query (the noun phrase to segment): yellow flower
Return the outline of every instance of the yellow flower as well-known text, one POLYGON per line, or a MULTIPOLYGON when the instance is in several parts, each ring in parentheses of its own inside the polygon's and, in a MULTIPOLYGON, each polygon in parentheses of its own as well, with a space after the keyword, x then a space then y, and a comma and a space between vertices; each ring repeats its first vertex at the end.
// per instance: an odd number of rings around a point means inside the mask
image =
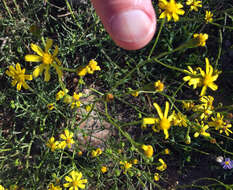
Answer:
POLYGON ((135 165, 138 164, 138 160, 136 159, 134 159, 130 162, 135 165))
POLYGON ((95 72, 93 71, 101 70, 99 66, 98 67, 98 63, 94 60, 93 59, 91 60, 90 61, 87 67, 87 71, 89 74, 93 74, 95 72))
POLYGON ((202 7, 202 2, 198 0, 187 0, 186 3, 186 4, 190 6, 190 11, 195 10, 193 11, 198 11, 198 7, 202 7))
POLYGON ((214 98, 211 96, 203 96, 200 98, 200 102, 202 102, 202 104, 195 105, 193 109, 194 112, 201 112, 200 118, 201 120, 204 119, 208 119, 211 114, 213 113, 213 108, 214 110, 213 104, 214 98))
POLYGON ((0 186, 0 190, 8 190, 5 188, 1 185, 0 186))
POLYGON ((167 147, 164 151, 164 154, 169 155, 170 153, 170 151, 167 147))
POLYGON ((84 189, 85 188, 85 184, 88 182, 87 179, 80 179, 82 178, 82 174, 81 172, 73 171, 72 171, 68 174, 71 176, 66 176, 65 179, 68 183, 63 184, 63 185, 65 188, 69 188, 69 190, 78 190, 80 187, 80 189, 84 189))
POLYGON ((157 91, 162 92, 164 89, 164 85, 159 79, 158 81, 154 83, 154 86, 157 91))
POLYGON ((81 77, 85 76, 87 73, 87 68, 85 67, 80 67, 77 71, 77 75, 79 75, 81 77))
POLYGON ((58 46, 55 46, 55 49, 53 54, 50 54, 49 49, 52 47, 53 41, 52 39, 48 39, 46 42, 45 51, 43 51, 40 47, 35 44, 31 43, 31 48, 34 52, 38 54, 39 55, 29 54, 25 56, 25 61, 32 62, 41 62, 43 63, 38 66, 37 66, 33 72, 33 75, 35 78, 39 76, 44 70, 44 81, 46 81, 46 82, 50 80, 50 75, 49 71, 51 66, 54 67, 57 73, 59 78, 63 77, 62 76, 62 72, 58 65, 61 65, 61 63, 57 57, 56 57, 58 53, 58 46))
POLYGON ((163 159, 160 158, 159 161, 161 164, 160 166, 156 167, 157 170, 162 171, 166 170, 167 169, 167 165, 166 164, 163 160, 163 159))
POLYGON ((182 101, 182 105, 183 109, 185 109, 187 111, 191 111, 194 107, 195 105, 193 101, 182 101))
POLYGON ((209 124, 208 125, 216 128, 215 129, 215 130, 219 130, 220 134, 223 132, 225 132, 225 133, 228 137, 230 132, 231 134, 233 133, 229 128, 233 127, 232 126, 231 124, 228 124, 223 120, 224 116, 219 113, 218 112, 216 117, 211 117, 212 121, 207 123, 209 124))
POLYGON ((50 184, 48 190, 61 190, 63 189, 59 186, 55 186, 52 184, 50 184))
POLYGON ((50 148, 53 153, 54 151, 54 150, 58 148, 58 146, 59 142, 54 140, 56 139, 53 137, 51 137, 46 145, 48 145, 46 146, 50 148))
POLYGON ((195 127, 198 131, 194 133, 194 137, 196 138, 200 135, 207 137, 210 137, 210 134, 205 131, 209 128, 209 126, 204 124, 202 120, 201 124, 200 124, 197 122, 199 126, 197 127, 195 127))
POLYGON ((155 181, 159 181, 160 177, 158 173, 155 173, 154 175, 154 179, 155 181))
MULTIPOLYGON (((160 119, 158 125, 158 131, 161 130, 163 130, 165 137, 166 140, 169 136, 168 131, 169 130, 171 126, 171 122, 173 118, 173 115, 168 116, 169 108, 169 104, 167 101, 165 104, 165 108, 164 115, 162 112, 160 106, 156 103, 153 104, 157 111, 160 119)), ((156 129, 155 130, 156 132, 156 129)))
POLYGON ((83 67, 81 67, 77 70, 77 74, 82 77, 86 75, 87 73, 92 74, 95 72, 93 71, 101 70, 101 69, 98 65, 98 63, 94 60, 92 59, 87 66, 83 67))
POLYGON ((123 173, 125 174, 132 166, 132 164, 126 161, 120 161, 121 166, 122 164, 121 168, 125 171, 123 173))
POLYGON ((71 145, 74 144, 73 135, 73 133, 72 132, 68 132, 70 131, 66 129, 64 130, 64 134, 61 134, 60 137, 61 138, 65 141, 63 141, 61 142, 63 146, 61 146, 65 148, 67 145, 69 149, 70 147, 71 149, 71 145))
POLYGON ((93 156, 91 157, 96 157, 102 154, 102 150, 100 148, 96 148, 98 149, 92 151, 91 155, 93 156))
POLYGON ((233 127, 232 126, 231 124, 226 124, 223 126, 222 127, 219 131, 221 135, 222 132, 224 132, 228 137, 230 132, 232 135, 233 133, 229 128, 233 127))
POLYGON ((71 109, 75 108, 73 107, 78 107, 76 108, 80 107, 81 103, 79 100, 82 95, 82 93, 76 94, 78 93, 74 92, 72 98, 73 99, 71 105, 71 109))
POLYGON ((153 151, 154 153, 153 147, 150 145, 142 145, 141 147, 143 150, 146 157, 151 158, 153 155, 153 151))
POLYGON ((101 172, 104 173, 105 173, 109 170, 108 169, 106 166, 102 166, 101 168, 101 172))
POLYGON ((187 127, 188 126, 187 123, 187 119, 186 115, 185 115, 180 112, 179 111, 177 115, 174 111, 173 113, 173 124, 174 126, 178 126, 183 127, 181 126, 187 127))
POLYGON ((188 70, 183 70, 189 75, 184 77, 183 78, 183 79, 185 82, 189 81, 188 84, 189 86, 193 85, 193 89, 196 89, 198 85, 199 87, 201 80, 199 75, 196 70, 194 70, 189 66, 188 65, 188 70))
POLYGON ((56 101, 57 101, 63 98, 66 92, 67 93, 68 92, 67 88, 65 93, 63 90, 60 90, 56 95, 56 101))
POLYGON ((131 94, 132 96, 137 97, 139 95, 139 91, 133 91, 131 94))
POLYGON ((214 97, 210 96, 202 96, 202 98, 201 96, 199 100, 203 103, 202 106, 204 104, 205 105, 211 110, 215 109, 214 108, 213 105, 214 97))
POLYGON ((90 112, 92 108, 92 105, 87 105, 85 108, 86 112, 90 112))
POLYGON ((213 20, 213 13, 210 12, 212 11, 206 11, 205 14, 205 19, 207 23, 210 22, 214 21, 213 20))
POLYGON ((83 153, 80 149, 78 152, 78 156, 82 156, 83 154, 83 153))
POLYGON ((212 66, 209 63, 209 62, 208 58, 205 58, 206 66, 206 72, 205 72, 200 68, 199 67, 200 71, 201 74, 202 78, 202 79, 201 83, 203 87, 202 88, 200 96, 204 96, 206 92, 207 87, 211 88, 214 92, 215 91, 218 89, 218 86, 213 82, 216 81, 220 72, 216 70, 217 71, 214 71, 212 66))
POLYGON ((175 22, 179 20, 179 16, 177 15, 184 15, 185 11, 181 9, 183 6, 182 4, 174 2, 176 1, 174 0, 170 0, 170 2, 169 2, 166 0, 159 0, 159 5, 158 3, 159 8, 163 9, 165 11, 163 12, 162 13, 159 18, 167 18, 168 22, 169 21, 173 18, 175 22))
MULTIPOLYGON (((14 185, 10 185, 10 190, 23 190, 25 188, 19 188, 19 186, 15 184, 14 185)), ((5 188, 5 190, 6 190, 6 189, 5 188)))
POLYGON ((216 118, 212 117, 211 116, 212 121, 207 123, 209 124, 208 125, 216 128, 215 129, 215 130, 219 130, 220 129, 226 124, 223 120, 224 116, 219 113, 217 113, 217 117, 216 118))
POLYGON ((49 110, 53 110, 54 108, 54 103, 49 103, 48 105, 47 103, 47 107, 49 110))
POLYGON ((17 63, 15 67, 15 69, 13 66, 9 66, 8 70, 6 72, 7 75, 13 79, 11 83, 12 86, 15 86, 17 83, 17 90, 20 91, 22 86, 23 86, 24 89, 28 89, 30 88, 28 84, 24 81, 27 80, 32 80, 32 75, 25 75, 25 71, 26 71, 25 69, 21 69, 21 67, 19 63, 17 63))
POLYGON ((204 34, 202 33, 198 34, 196 32, 193 36, 194 38, 197 42, 197 46, 205 46, 206 45, 206 41, 208 38, 208 34, 204 34))

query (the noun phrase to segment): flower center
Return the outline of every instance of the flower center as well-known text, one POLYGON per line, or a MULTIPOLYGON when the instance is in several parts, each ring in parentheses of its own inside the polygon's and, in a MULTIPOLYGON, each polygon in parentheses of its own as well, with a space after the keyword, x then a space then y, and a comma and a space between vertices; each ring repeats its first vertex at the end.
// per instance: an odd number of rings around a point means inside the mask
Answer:
POLYGON ((229 165, 231 163, 229 161, 225 161, 225 165, 229 165))
POLYGON ((15 77, 18 82, 23 82, 25 79, 24 74, 20 74, 20 73, 15 76, 17 77, 15 77))
POLYGON ((222 120, 217 120, 216 123, 218 126, 222 126, 223 122, 222 120))
POLYGON ((206 75, 203 81, 204 86, 206 86, 212 82, 212 77, 210 75, 206 75))
POLYGON ((78 187, 79 183, 79 181, 77 180, 75 180, 72 182, 73 186, 74 187, 78 187))
POLYGON ((175 4, 171 2, 167 4, 166 10, 170 13, 175 13, 177 11, 176 4, 175 4))
POLYGON ((71 144, 71 140, 72 139, 68 138, 66 140, 68 144, 71 144))
POLYGON ((168 130, 169 129, 171 124, 170 125, 170 121, 166 118, 164 118, 160 121, 160 125, 159 125, 162 130, 168 130))
POLYGON ((53 58, 51 54, 47 53, 46 52, 43 56, 43 63, 46 64, 52 64, 53 60, 53 58))

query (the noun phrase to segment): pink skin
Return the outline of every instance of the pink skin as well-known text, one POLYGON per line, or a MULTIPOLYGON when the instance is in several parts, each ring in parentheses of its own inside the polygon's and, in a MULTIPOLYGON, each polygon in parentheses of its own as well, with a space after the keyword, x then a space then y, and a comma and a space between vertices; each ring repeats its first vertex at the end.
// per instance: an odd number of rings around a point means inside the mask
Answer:
POLYGON ((156 17, 155 12, 152 5, 151 0, 91 0, 98 16, 99 16, 106 30, 117 45, 125 49, 130 50, 136 50, 142 48, 150 42, 154 35, 156 28, 156 17))

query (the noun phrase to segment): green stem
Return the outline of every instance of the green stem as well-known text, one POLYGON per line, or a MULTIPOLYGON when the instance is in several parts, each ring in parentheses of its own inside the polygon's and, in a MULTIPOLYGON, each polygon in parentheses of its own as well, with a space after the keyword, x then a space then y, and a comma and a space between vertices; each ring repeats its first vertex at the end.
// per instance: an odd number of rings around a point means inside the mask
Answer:
POLYGON ((226 185, 220 181, 216 180, 218 179, 210 178, 201 178, 199 179, 198 179, 194 181, 193 180, 193 184, 198 183, 196 182, 203 181, 204 180, 217 182, 219 184, 227 188, 229 186, 227 185, 226 185))
POLYGON ((223 28, 225 28, 233 30, 233 27, 224 25, 221 25, 217 23, 210 22, 210 24, 211 24, 218 27, 223 28))
POLYGON ((112 125, 116 127, 125 138, 130 142, 133 147, 139 147, 140 145, 140 144, 135 142, 130 136, 127 132, 123 131, 120 126, 116 124, 108 113, 107 104, 107 102, 105 102, 105 113, 107 117, 107 118, 112 125))
POLYGON ((74 14, 72 9, 68 0, 66 0, 67 8, 68 6, 69 11, 71 14, 76 23, 76 25, 77 25, 79 29, 83 30, 83 29, 79 23, 78 22, 74 14))
POLYGON ((173 142, 170 141, 171 144, 175 144, 181 147, 183 147, 184 150, 190 149, 203 154, 206 155, 208 155, 209 157, 210 154, 206 152, 200 150, 192 147, 180 144, 176 142, 171 141, 173 142))
POLYGON ((13 18, 11 14, 11 12, 5 1, 6 0, 3 0, 3 5, 4 3, 5 8, 7 11, 11 19, 13 18))
POLYGON ((220 42, 219 41, 218 55, 215 63, 214 70, 218 69, 217 68, 218 62, 220 58, 222 51, 222 40, 223 42, 222 32, 223 31, 219 30, 220 42))
POLYGON ((73 69, 62 67, 60 67, 60 69, 65 71, 72 72, 77 72, 77 69, 73 69))
MULTIPOLYGON (((139 63, 140 64, 137 64, 135 68, 130 71, 127 75, 116 83, 111 89, 111 91, 116 88, 121 84, 124 83, 125 80, 134 72, 141 67, 148 63, 153 62, 151 61, 155 61, 157 62, 158 60, 160 58, 173 53, 183 49, 186 48, 188 48, 186 43, 184 43, 184 44, 173 50, 169 52, 166 52, 162 53, 159 55, 153 58, 148 59, 139 63)), ((159 63, 168 68, 182 72, 191 76, 193 76, 189 74, 191 73, 189 73, 183 70, 172 66, 168 66, 168 65, 161 63, 163 62, 158 62, 159 63)))
POLYGON ((166 19, 163 19, 161 24, 160 27, 160 28, 155 41, 153 46, 149 54, 147 59, 151 59, 150 58, 156 46, 161 33, 163 27, 165 23, 166 19))
POLYGON ((165 64, 160 61, 156 58, 153 58, 153 62, 154 61, 170 69, 179 71, 180 72, 187 74, 190 74, 182 69, 172 66, 165 64))
POLYGON ((104 96, 104 94, 93 88, 90 88, 91 91, 93 91, 98 94, 102 96, 104 96))
POLYGON ((233 153, 228 151, 224 149, 217 143, 215 143, 220 150, 228 154, 233 155, 233 153))

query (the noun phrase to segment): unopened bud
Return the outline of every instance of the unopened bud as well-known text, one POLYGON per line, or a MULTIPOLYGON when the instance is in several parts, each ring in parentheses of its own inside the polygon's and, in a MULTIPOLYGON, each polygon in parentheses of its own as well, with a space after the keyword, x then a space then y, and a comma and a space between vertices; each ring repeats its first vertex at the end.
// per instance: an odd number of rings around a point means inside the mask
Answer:
POLYGON ((191 140, 190 136, 186 136, 185 143, 187 144, 191 144, 191 140))
POLYGON ((216 144, 217 140, 216 142, 216 139, 212 138, 210 139, 210 143, 215 144, 216 144))
POLYGON ((216 159, 216 162, 220 163, 224 161, 222 160, 225 159, 221 156, 218 156, 216 159))
POLYGON ((109 102, 113 100, 114 99, 114 95, 110 93, 109 92, 106 96, 106 101, 109 102))

